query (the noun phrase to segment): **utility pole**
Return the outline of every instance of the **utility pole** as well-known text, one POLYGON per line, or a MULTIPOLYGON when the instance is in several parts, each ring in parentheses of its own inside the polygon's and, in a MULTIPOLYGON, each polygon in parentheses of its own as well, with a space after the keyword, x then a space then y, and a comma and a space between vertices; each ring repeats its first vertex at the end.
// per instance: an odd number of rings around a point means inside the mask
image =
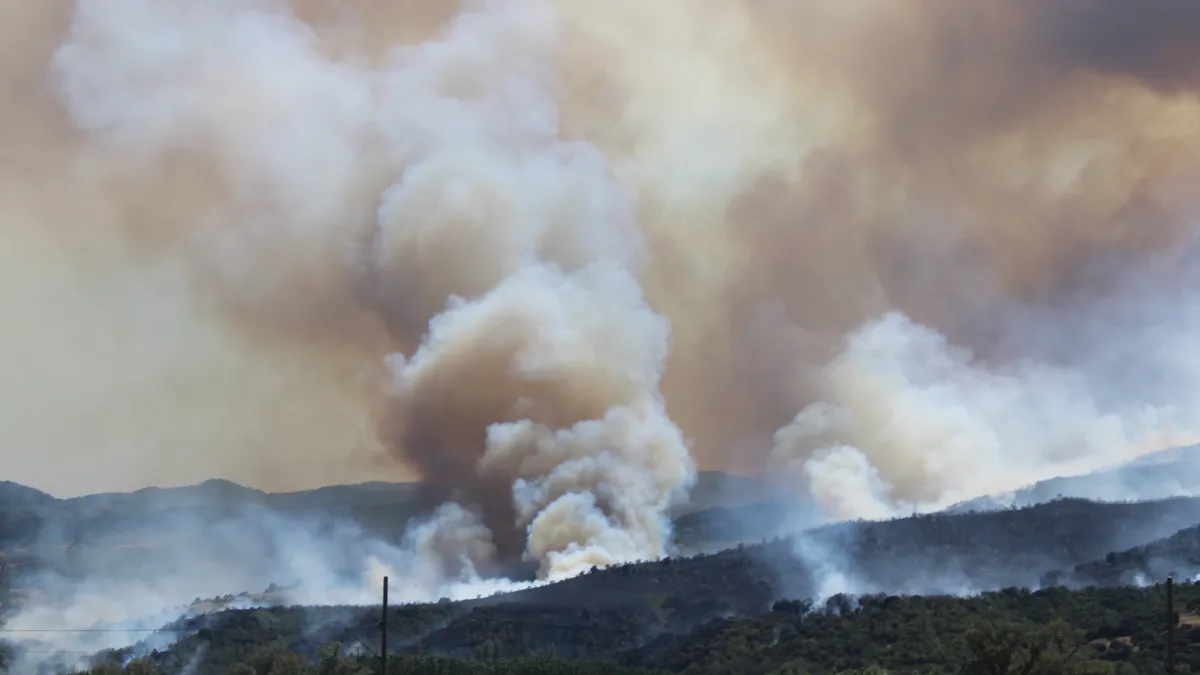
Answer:
POLYGON ((388 602, 389 580, 386 575, 383 579, 383 594, 381 616, 380 624, 381 628, 380 649, 381 669, 381 675, 387 675, 388 669, 387 661, 388 657, 388 602))
POLYGON ((1174 642, 1176 623, 1176 616, 1174 608, 1173 583, 1173 577, 1169 575, 1166 581, 1167 603, 1168 623, 1167 638, 1166 661, 1166 670, 1168 675, 1174 675, 1174 661, 1175 657, 1174 648, 1174 642))

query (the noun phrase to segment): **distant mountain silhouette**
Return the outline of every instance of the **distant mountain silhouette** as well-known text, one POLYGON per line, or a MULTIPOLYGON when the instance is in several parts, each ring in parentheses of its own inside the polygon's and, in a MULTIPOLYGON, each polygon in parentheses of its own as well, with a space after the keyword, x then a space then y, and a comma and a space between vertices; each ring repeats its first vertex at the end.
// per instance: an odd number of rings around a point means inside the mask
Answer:
POLYGON ((1033 505, 1059 498, 1075 498, 1099 501, 1138 501, 1179 497, 1200 496, 1200 444, 1153 453, 1120 466, 1083 475, 1057 478, 1042 481, 1007 494, 983 497, 952 506, 949 511, 990 510, 1033 505))
POLYGON ((0 481, 0 508, 34 507, 56 501, 53 496, 30 487, 9 481, 0 481))

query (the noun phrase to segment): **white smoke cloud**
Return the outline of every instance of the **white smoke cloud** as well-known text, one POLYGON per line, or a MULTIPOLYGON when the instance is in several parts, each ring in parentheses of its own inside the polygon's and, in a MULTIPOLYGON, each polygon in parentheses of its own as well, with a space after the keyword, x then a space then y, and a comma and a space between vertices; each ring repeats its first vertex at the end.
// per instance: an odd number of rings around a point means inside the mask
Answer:
MULTIPOLYGON (((393 359, 395 396, 411 405, 438 397, 448 382, 459 388, 474 381, 490 388, 477 394, 493 398, 506 413, 529 416, 513 421, 487 421, 486 446, 477 466, 481 480, 511 487, 517 526, 528 530, 527 556, 542 562, 542 575, 554 577, 578 573, 596 565, 659 557, 669 551, 671 530, 665 514, 695 478, 695 467, 679 430, 668 418, 656 389, 668 348, 666 323, 646 306, 634 279, 618 267, 587 267, 572 275, 541 265, 527 267, 475 302, 457 303, 433 321, 427 339, 410 360, 393 359), (604 412, 599 418, 575 420, 561 427, 564 416, 577 415, 588 407, 604 412)), ((470 405, 452 398, 444 401, 449 424, 461 424, 477 411, 470 405)), ((427 421, 412 419, 409 424, 428 425, 427 421)))
MULTIPOLYGON (((383 577, 389 577, 390 602, 400 604, 472 599, 532 587, 537 583, 481 578, 474 566, 492 556, 490 535, 475 513, 449 503, 410 524, 401 542, 387 543, 345 518, 291 515, 259 507, 243 507, 227 515, 212 517, 181 510, 158 519, 146 534, 118 521, 108 525, 125 528, 120 535, 86 533, 76 546, 93 560, 67 560, 67 569, 53 568, 21 577, 20 584, 38 592, 20 610, 5 617, 5 630, 24 656, 18 667, 54 661, 81 668, 99 650, 122 648, 140 642, 145 649, 166 648, 182 635, 176 631, 152 632, 178 619, 224 609, 284 605, 370 605, 380 603, 383 577), (148 541, 128 542, 143 533, 148 541)), ((48 533, 34 551, 44 560, 63 560, 62 544, 48 533)))
MULTIPOLYGON (((1078 474, 1128 461, 1155 450, 1184 444, 1196 438, 1190 398, 1178 398, 1178 403, 1154 406, 1135 395, 1110 396, 1106 402, 1097 401, 1087 370, 1031 359, 991 366, 977 361, 968 350, 950 345, 941 334, 898 313, 889 313, 850 335, 840 355, 826 368, 829 401, 810 405, 776 435, 775 460, 792 471, 831 517, 872 519, 940 509, 976 496, 1002 493, 1044 478, 1078 474)), ((1147 367, 1161 362, 1143 358, 1147 367)))

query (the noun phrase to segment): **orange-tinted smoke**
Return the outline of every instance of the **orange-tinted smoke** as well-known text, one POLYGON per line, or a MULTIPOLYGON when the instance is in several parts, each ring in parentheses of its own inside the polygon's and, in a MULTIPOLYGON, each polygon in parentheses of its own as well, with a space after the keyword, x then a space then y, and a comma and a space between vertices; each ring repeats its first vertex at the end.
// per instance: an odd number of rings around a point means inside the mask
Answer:
MULTIPOLYGON (((794 163, 779 162, 751 174, 721 219, 739 253, 714 317, 675 353, 666 385, 678 419, 696 438, 703 465, 758 471, 766 457, 761 437, 823 394, 805 382, 805 372, 824 364, 849 330, 885 309, 899 309, 988 359, 1026 357, 1013 348, 1006 310, 1016 302, 1043 305, 1083 301, 1110 291, 1131 268, 1185 243, 1196 205, 1187 193, 1195 183, 1200 138, 1195 97, 1200 48, 1189 36, 1200 26, 1200 10, 1187 2, 1065 2, 969 3, 923 0, 912 3, 743 3, 748 25, 744 51, 768 50, 759 69, 740 72, 789 91, 779 115, 805 116, 835 101, 841 108, 841 136, 819 139, 794 163)), ((680 257, 674 237, 662 243, 667 261, 680 257)), ((676 278, 663 285, 687 288, 689 281, 676 278)))
MULTIPOLYGON (((672 349, 663 385, 667 406, 705 468, 762 471, 776 431, 823 394, 820 371, 857 325, 895 308, 997 363, 1023 355, 1022 329, 1007 319, 1012 303, 1078 303, 1115 285, 1148 254, 1176 251, 1188 233, 1197 144, 1198 10, 1188 1, 842 2, 555 1, 561 34, 553 53, 562 138, 592 140, 638 199, 638 225, 650 249, 644 277, 651 304, 673 322, 672 349)), ((82 335, 109 346, 57 370, 12 371, 9 382, 48 377, 4 392, 8 400, 35 389, 40 408, 59 406, 55 416, 28 416, 8 443, 65 459, 107 457, 87 479, 122 488, 146 482, 187 482, 216 473, 272 488, 411 471, 473 491, 484 422, 509 420, 509 382, 448 381, 406 414, 427 424, 400 423, 366 376, 390 350, 411 354, 449 294, 479 295, 489 287, 482 271, 499 258, 476 238, 461 259, 450 255, 459 239, 444 240, 432 263, 414 260, 393 277, 379 276, 368 255, 383 190, 397 177, 383 170, 379 139, 364 134, 337 215, 313 216, 313 238, 238 238, 241 262, 195 247, 198 215, 227 202, 239 180, 218 153, 237 147, 220 134, 240 125, 267 135, 261 88, 230 64, 209 93, 228 101, 227 117, 178 139, 148 169, 72 125, 48 83, 53 49, 67 38, 69 4, 48 2, 0 8, 0 76, 5 96, 0 226, 14 259, 37 260, 8 283, 15 312, 41 307, 42 317, 6 347, 29 350, 50 334, 69 347, 82 335), (116 171, 77 174, 87 158, 116 171), (72 376, 89 385, 76 397, 63 395, 72 376), (360 446, 377 461, 362 467, 349 448, 360 446), (144 422, 147 401, 157 402, 153 423, 144 422), (131 334, 146 346, 116 349, 131 334), (130 307, 101 317, 91 307, 130 307), (165 343, 156 361, 140 356, 165 343), (439 429, 435 444, 419 431, 439 429)), ((391 48, 435 38, 458 9, 459 3, 302 0, 293 4, 327 58, 356 52, 379 67, 391 48)), ((212 247, 246 224, 235 219, 207 224, 200 239, 212 247)), ((265 202, 265 220, 303 219, 305 212, 265 202)), ((29 480, 65 481, 49 469, 29 470, 29 480)), ((81 480, 60 484, 68 492, 94 489, 81 480)))

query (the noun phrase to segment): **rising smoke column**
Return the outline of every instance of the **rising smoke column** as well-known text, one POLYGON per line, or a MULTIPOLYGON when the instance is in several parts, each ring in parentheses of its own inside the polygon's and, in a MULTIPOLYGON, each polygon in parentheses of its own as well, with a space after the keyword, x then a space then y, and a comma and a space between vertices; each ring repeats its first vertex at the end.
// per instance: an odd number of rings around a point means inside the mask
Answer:
MULTIPOLYGON (((528 553, 551 577, 611 562, 663 555, 670 539, 665 510, 688 486, 695 469, 679 429, 667 418, 658 385, 668 352, 669 326, 648 306, 638 279, 643 255, 634 202, 607 169, 604 157, 587 142, 560 140, 552 61, 558 39, 555 12, 542 2, 483 2, 461 13, 439 38, 391 53, 381 66, 319 54, 315 35, 284 8, 270 3, 162 3, 131 0, 118 8, 106 2, 79 3, 68 42, 57 51, 52 68, 75 123, 93 135, 95 152, 123 151, 119 169, 136 173, 182 156, 187 169, 222 184, 223 198, 188 216, 188 261, 234 315, 261 329, 334 340, 363 313, 374 316, 396 348, 416 350, 387 357, 390 381, 378 402, 387 449, 430 481, 463 490, 457 497, 481 513, 502 558, 528 553)), ((445 527, 478 529, 454 512, 445 527)))
POLYGON ((397 147, 444 134, 443 142, 419 149, 405 165, 402 179, 383 194, 373 258, 386 318, 396 331, 428 331, 412 357, 390 360, 393 379, 385 426, 389 445, 434 482, 466 487, 494 534, 502 557, 519 547, 542 564, 542 576, 570 574, 595 565, 663 555, 670 541, 666 510, 691 482, 695 468, 679 430, 668 418, 657 386, 668 355, 669 325, 648 306, 637 278, 642 250, 632 204, 607 171, 603 157, 588 143, 558 141, 557 110, 545 61, 555 41, 554 18, 536 4, 493 5, 484 13, 462 15, 444 41, 414 51, 395 73, 396 109, 438 118, 438 130, 395 129, 397 147), (445 71, 444 80, 476 96, 463 99, 434 98, 430 105, 413 108, 411 76, 435 77, 445 71), (431 283, 447 310, 434 315, 413 302, 431 283), (506 67, 495 73, 494 44, 521 45, 506 67))

